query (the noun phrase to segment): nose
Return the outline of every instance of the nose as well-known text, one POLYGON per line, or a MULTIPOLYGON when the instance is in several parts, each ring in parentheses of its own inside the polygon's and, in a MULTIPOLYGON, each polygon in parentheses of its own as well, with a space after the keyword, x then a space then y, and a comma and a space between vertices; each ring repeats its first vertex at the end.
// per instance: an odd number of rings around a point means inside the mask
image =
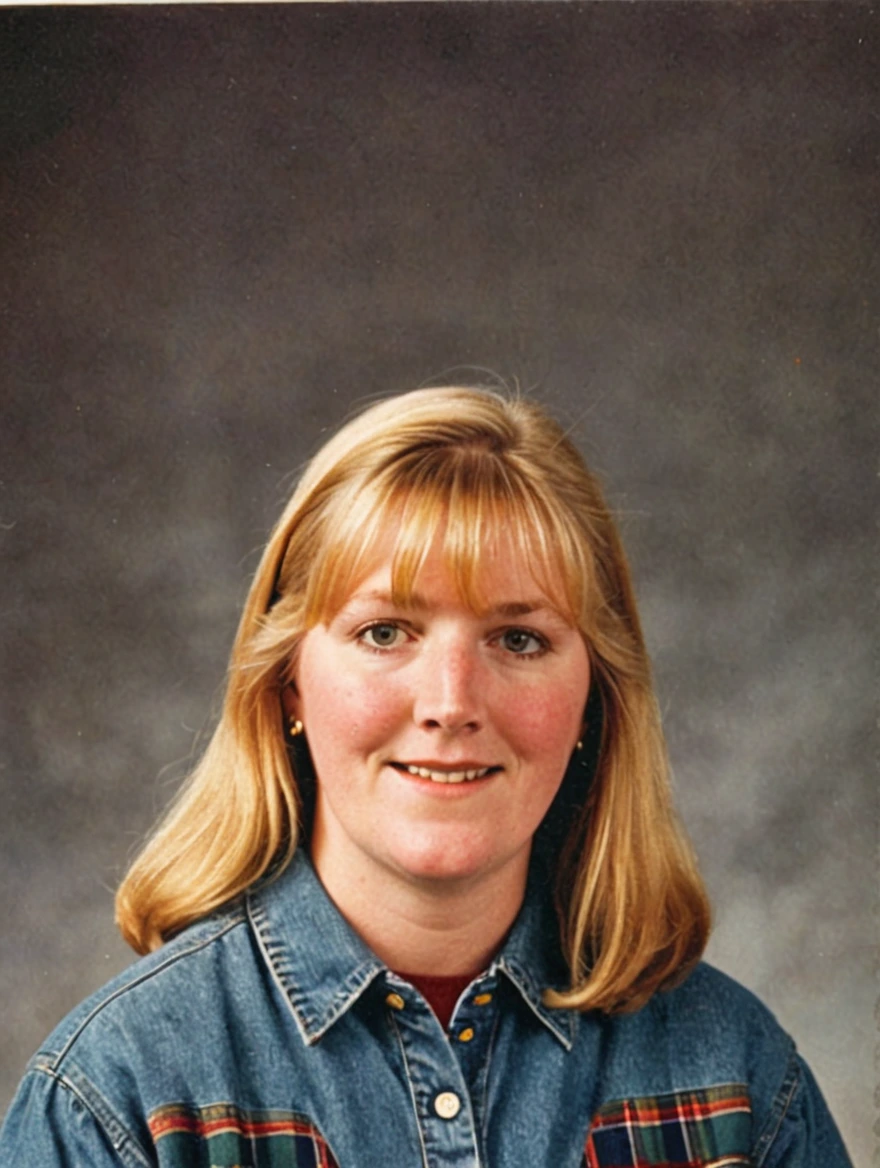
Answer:
POLYGON ((443 730, 450 733, 479 730, 484 719, 485 682, 477 648, 453 639, 449 641, 442 639, 423 655, 414 697, 414 719, 420 727, 431 730, 443 730))

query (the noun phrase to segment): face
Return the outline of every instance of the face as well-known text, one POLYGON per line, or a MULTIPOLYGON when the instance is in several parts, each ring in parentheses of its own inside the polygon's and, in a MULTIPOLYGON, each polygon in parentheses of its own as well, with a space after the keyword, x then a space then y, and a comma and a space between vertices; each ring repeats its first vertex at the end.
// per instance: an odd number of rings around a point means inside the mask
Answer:
POLYGON ((524 881, 532 837, 555 796, 581 731, 591 671, 582 634, 565 621, 512 554, 498 554, 482 581, 488 611, 478 616, 465 605, 438 551, 431 552, 416 581, 417 596, 409 607, 392 604, 390 560, 378 563, 329 623, 312 628, 302 641, 293 688, 286 693, 286 712, 302 719, 319 781, 311 849, 319 874, 381 889, 396 880, 427 882, 471 881, 490 876, 524 881))

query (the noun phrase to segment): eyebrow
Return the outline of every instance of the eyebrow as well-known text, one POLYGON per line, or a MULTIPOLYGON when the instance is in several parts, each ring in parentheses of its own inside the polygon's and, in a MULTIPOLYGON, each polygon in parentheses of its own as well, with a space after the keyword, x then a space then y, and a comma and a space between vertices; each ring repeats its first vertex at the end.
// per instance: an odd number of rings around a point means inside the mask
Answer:
MULTIPOLYGON (((556 612, 555 608, 544 598, 535 598, 530 600, 506 602, 492 607, 484 615, 511 618, 524 616, 539 611, 556 612)), ((369 591, 355 594, 349 601, 346 607, 353 603, 368 602, 378 602, 398 606, 391 593, 384 590, 369 590, 369 591)), ((423 595, 416 591, 411 594, 407 603, 403 606, 414 611, 427 611, 431 606, 423 595)))

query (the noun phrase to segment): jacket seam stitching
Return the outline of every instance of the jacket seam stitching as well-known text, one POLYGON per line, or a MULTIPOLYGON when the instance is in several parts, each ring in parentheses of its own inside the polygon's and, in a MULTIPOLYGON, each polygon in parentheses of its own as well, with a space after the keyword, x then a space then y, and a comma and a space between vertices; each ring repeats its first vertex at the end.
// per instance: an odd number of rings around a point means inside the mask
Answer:
POLYGON ((422 1162, 425 1168, 429 1168, 429 1162, 420 1120, 418 1101, 405 1045, 396 1020, 390 1016, 389 1022, 398 1045, 403 1062, 412 1105, 415 1122, 419 1140, 422 1162))
POLYGON ((491 1061, 494 1054, 497 1035, 500 1023, 500 1009, 496 1004, 495 1015, 486 1049, 484 1075, 481 1097, 481 1110, 482 1114, 481 1135, 481 1141, 484 1147, 488 1143, 489 1121, 489 1098, 491 1074, 491 1061))
POLYGON ((118 998, 145 982, 163 972, 177 962, 198 952, 221 938, 245 921, 242 914, 224 925, 219 931, 181 951, 168 956, 162 963, 127 982, 101 1000, 79 1024, 57 1053, 42 1051, 47 1055, 52 1055, 52 1068, 58 1067, 85 1030, 100 1013, 118 998))
POLYGON ((789 1063, 781 1087, 775 1098, 770 1117, 765 1125, 765 1129, 757 1141, 756 1148, 758 1155, 756 1161, 756 1168, 762 1168, 780 1131, 783 1122, 790 1109, 801 1081, 796 1051, 789 1057, 789 1063))
POLYGON ((284 1000, 293 1017, 297 1029, 305 1045, 310 1047, 315 1040, 306 1019, 301 1016, 288 991, 280 972, 276 967, 270 947, 271 939, 266 937, 261 926, 264 922, 269 925, 262 904, 255 903, 248 895, 245 907, 247 922, 265 964, 268 968, 271 978, 284 1000))
MULTIPOLYGON (((132 1155, 136 1157, 136 1164, 149 1168, 149 1160, 139 1142, 124 1123, 122 1123, 106 1102, 101 1100, 102 1106, 96 1107, 83 1088, 53 1066, 36 1066, 32 1072, 52 1080, 77 1099, 88 1112, 96 1124, 105 1135, 113 1149, 124 1162, 133 1163, 132 1155), (119 1130, 121 1137, 114 1138, 105 1120, 99 1112, 106 1109, 108 1117, 119 1130)), ((86 1075, 82 1075, 84 1082, 93 1087, 86 1075)), ((99 1092, 94 1088, 95 1095, 99 1096, 99 1092)))

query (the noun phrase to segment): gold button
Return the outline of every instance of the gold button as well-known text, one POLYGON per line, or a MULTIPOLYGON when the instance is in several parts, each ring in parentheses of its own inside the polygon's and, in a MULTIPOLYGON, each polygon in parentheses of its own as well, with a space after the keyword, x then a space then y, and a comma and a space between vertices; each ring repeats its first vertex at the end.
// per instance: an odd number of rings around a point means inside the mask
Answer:
POLYGON ((405 1008, 405 1000, 401 995, 395 992, 391 992, 386 996, 385 1001, 388 1006, 396 1010, 401 1010, 405 1008))
POLYGON ((473 1038, 475 1033, 473 1028, 468 1027, 461 1031, 458 1036, 459 1041, 465 1043, 470 1042, 473 1038))
POLYGON ((437 1095, 434 1101, 434 1107, 437 1115, 444 1119, 451 1120, 457 1115, 461 1107, 461 1102, 458 1096, 453 1092, 447 1091, 437 1095))
POLYGON ((493 995, 490 993, 481 993, 473 998, 473 1004, 477 1006, 483 1006, 490 1003, 493 995))

